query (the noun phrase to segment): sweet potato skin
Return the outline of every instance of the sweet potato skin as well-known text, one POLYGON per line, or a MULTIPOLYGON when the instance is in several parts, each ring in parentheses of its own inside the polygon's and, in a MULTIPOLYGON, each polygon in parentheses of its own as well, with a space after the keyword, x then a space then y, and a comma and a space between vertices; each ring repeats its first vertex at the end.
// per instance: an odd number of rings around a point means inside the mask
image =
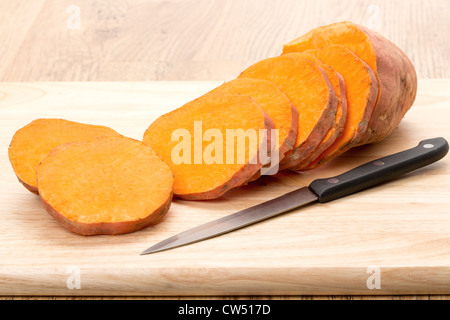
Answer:
MULTIPOLYGON (((312 131, 304 143, 299 147, 289 152, 287 152, 285 157, 280 161, 280 170, 293 169, 297 167, 304 160, 306 155, 310 154, 320 143, 330 129, 330 126, 333 126, 337 107, 339 100, 330 82, 326 73, 322 68, 318 66, 325 79, 329 89, 329 96, 328 103, 325 109, 325 113, 323 119, 312 131)), ((301 122, 299 122, 299 130, 301 130, 301 122)))
POLYGON ((392 42, 379 34, 362 26, 358 26, 370 39, 376 55, 377 73, 380 85, 380 94, 374 110, 371 116, 366 133, 361 138, 358 145, 378 142, 384 139, 388 136, 395 130, 406 113, 411 107, 415 101, 417 90, 417 75, 414 67, 411 61, 405 53, 392 42))
POLYGON ((20 177, 16 176, 18 180, 26 189, 32 193, 37 195, 39 194, 38 192, 38 188, 34 186, 32 186, 23 181, 20 177))
POLYGON ((117 235, 130 233, 138 231, 147 227, 155 225, 161 222, 165 217, 170 208, 172 201, 172 193, 167 201, 156 210, 143 219, 136 220, 132 221, 114 222, 84 223, 71 220, 58 212, 40 196, 41 203, 47 212, 60 224, 66 229, 74 233, 85 236, 98 235, 117 235))
POLYGON ((339 139, 342 134, 345 125, 347 113, 347 96, 345 92, 345 82, 343 77, 338 73, 337 75, 339 80, 339 84, 341 91, 341 95, 340 100, 342 111, 342 115, 338 122, 336 126, 336 130, 337 134, 336 138, 326 142, 322 144, 317 148, 304 160, 296 166, 292 167, 291 170, 298 171, 303 171, 311 169, 310 165, 323 154, 323 152, 327 150, 337 139, 339 139))
MULTIPOLYGON (((287 152, 285 156, 280 163, 280 170, 287 169, 303 160, 304 155, 315 148, 327 133, 334 122, 338 99, 330 82, 324 70, 313 61, 292 56, 281 55, 279 56, 265 59, 258 62, 249 67, 239 74, 238 78, 256 78, 268 80, 272 82, 280 88, 292 102, 298 110, 299 118, 299 124, 297 132, 297 139, 293 150, 287 152), (311 108, 305 105, 305 96, 301 93, 306 90, 315 92, 307 96, 323 99, 320 103, 320 112, 317 110, 311 113, 311 108), (308 122, 308 126, 305 126, 305 119, 314 121, 308 122), (305 78, 309 73, 311 78, 305 79, 305 78), (312 119, 308 119, 309 115, 312 119)), ((318 105, 312 107, 317 108, 318 105)), ((312 101, 317 100, 313 98, 312 101)))
POLYGON ((331 67, 325 64, 312 53, 307 51, 303 52, 295 52, 284 54, 287 55, 310 60, 318 64, 326 73, 332 85, 335 89, 338 100, 338 111, 336 111, 336 119, 334 124, 324 138, 317 147, 304 156, 304 159, 298 164, 288 169, 296 171, 306 169, 308 164, 319 156, 324 151, 333 144, 336 139, 340 137, 344 129, 344 126, 346 122, 347 112, 347 98, 345 82, 344 78, 335 70, 331 67))
MULTIPOLYGON (((258 86, 258 87, 266 89, 269 93, 276 92, 283 97, 288 102, 289 100, 290 111, 284 113, 290 112, 290 129, 282 141, 281 134, 281 128, 280 131, 280 143, 278 147, 279 159, 281 160, 286 152, 292 150, 296 141, 298 125, 298 112, 296 108, 286 96, 276 85, 269 81, 261 79, 246 78, 242 77, 224 83, 218 87, 210 91, 208 94, 213 94, 218 92, 233 93, 247 95, 261 105, 261 106, 268 114, 271 118, 271 114, 265 109, 263 104, 262 104, 259 96, 254 96, 258 94, 258 92, 254 92, 254 87, 258 86), (249 83, 254 85, 250 87, 249 83)), ((263 101, 266 105, 267 102, 263 101)), ((273 108, 273 105, 269 106, 273 108)), ((276 121, 274 121, 275 125, 276 121)))
POLYGON ((116 235, 134 232, 161 222, 171 206, 173 195, 173 176, 168 166, 159 158, 155 152, 141 141, 123 136, 111 137, 105 136, 86 141, 76 141, 63 144, 54 149, 50 153, 40 164, 37 169, 37 182, 41 204, 48 213, 63 227, 72 232, 82 235, 116 235), (90 214, 103 212, 100 218, 90 218, 90 214), (163 176, 163 183, 154 182, 163 176), (87 175, 83 175, 87 168, 91 168, 87 175), (116 170, 120 165, 125 166, 120 170, 116 170), (155 184, 161 188, 153 190, 155 184), (128 179, 134 182, 127 185, 128 179), (135 209, 127 211, 130 207, 135 209), (125 198, 121 190, 125 192, 125 198))

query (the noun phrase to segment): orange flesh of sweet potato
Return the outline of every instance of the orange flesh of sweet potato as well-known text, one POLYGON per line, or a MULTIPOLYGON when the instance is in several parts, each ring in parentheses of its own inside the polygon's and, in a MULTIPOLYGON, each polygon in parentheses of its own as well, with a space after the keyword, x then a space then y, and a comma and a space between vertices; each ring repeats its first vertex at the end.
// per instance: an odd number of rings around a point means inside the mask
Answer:
POLYGON ((210 92, 213 93, 218 93, 216 92, 241 94, 249 96, 261 107, 274 122, 274 127, 279 130, 278 143, 277 149, 279 153, 279 159, 282 159, 284 155, 287 151, 292 150, 296 141, 298 122, 298 113, 296 108, 282 91, 275 85, 271 82, 263 79, 241 78, 237 78, 221 85, 210 92))
POLYGON ((169 168, 156 154, 153 150, 142 142, 121 136, 111 136, 64 144, 57 147, 42 161, 37 170, 37 176, 39 195, 46 210, 64 227, 70 231, 83 235, 112 234, 121 234, 133 232, 157 223, 161 221, 169 209, 172 198, 173 184, 173 175, 169 168))
POLYGON ((345 81, 347 102, 347 118, 342 135, 327 149, 317 158, 310 162, 309 168, 324 164, 360 143, 360 139, 365 133, 376 102, 378 91, 378 82, 372 69, 363 61, 347 48, 339 45, 333 45, 318 49, 313 49, 305 51, 316 56, 319 60, 328 65, 341 74, 345 81))
POLYGON ((299 58, 307 59, 312 61, 319 65, 326 73, 335 91, 338 101, 334 125, 330 129, 319 145, 306 156, 302 162, 289 169, 294 170, 302 170, 306 168, 309 163, 315 159, 325 150, 334 143, 335 140, 342 134, 346 120, 347 114, 347 101, 345 89, 345 82, 343 77, 331 67, 321 62, 316 56, 311 53, 305 52, 300 53, 290 53, 285 55, 297 56, 299 58))
POLYGON ((227 143, 230 131, 252 132, 259 136, 259 130, 269 130, 274 128, 274 123, 257 103, 249 97, 241 94, 210 93, 202 96, 169 113, 163 115, 154 121, 144 133, 143 141, 154 149, 170 167, 174 174, 174 195, 179 198, 190 200, 204 200, 218 198, 227 191, 244 183, 257 173, 264 164, 259 157, 259 152, 261 148, 266 148, 265 153, 270 149, 270 141, 263 147, 265 141, 258 139, 254 149, 248 141, 243 148, 239 147, 237 140, 227 143), (179 144, 183 144, 188 140, 187 147, 177 153, 187 157, 183 161, 175 160, 173 153, 179 144), (209 139, 201 142, 202 137, 213 130, 217 133, 209 139), (172 140, 172 135, 176 130, 181 135, 172 140), (200 134, 198 132, 198 124, 201 120, 200 134), (208 149, 213 143, 215 148, 208 149), (243 157, 243 161, 239 161, 239 156, 243 157), (190 152, 189 156, 184 152, 190 152), (210 154, 212 158, 208 160, 210 154))
POLYGON ((297 139, 292 152, 288 152, 280 164, 280 169, 286 169, 294 166, 301 162, 304 156, 316 148, 334 124, 335 115, 338 102, 335 92, 324 70, 312 61, 285 55, 276 57, 265 59, 249 67, 240 74, 238 78, 249 78, 264 79, 272 82, 282 90, 291 101, 297 109, 299 115, 297 139))
MULTIPOLYGON (((299 164, 297 168, 292 168, 295 170, 310 170, 310 164, 320 157, 327 150, 333 146, 340 138, 343 134, 345 129, 345 124, 347 119, 348 105, 346 94, 346 88, 345 81, 342 76, 338 73, 339 87, 342 91, 341 102, 342 108, 338 109, 336 121, 339 117, 339 122, 335 123, 337 133, 336 137, 330 141, 325 140, 319 147, 314 150, 314 152, 301 163, 299 164)), ((331 131, 328 135, 333 134, 331 131)))
POLYGON ((66 143, 81 140, 86 140, 102 136, 119 136, 119 133, 110 128, 103 126, 86 124, 60 119, 38 119, 33 121, 17 131, 13 137, 8 150, 9 158, 14 171, 20 182, 30 191, 37 194, 38 193, 36 179, 36 169, 40 162, 48 155, 51 150, 60 145, 66 143))
POLYGON ((283 49, 283 53, 299 52, 315 48, 322 48, 334 44, 345 46, 370 66, 375 73, 379 84, 379 90, 375 107, 366 132, 359 138, 359 145, 380 141, 388 136, 398 125, 415 100, 417 89, 417 76, 413 65, 404 52, 393 43, 379 34, 366 28, 350 22, 340 22, 317 28, 285 45, 283 49))
MULTIPOLYGON (((342 46, 336 45, 332 45, 319 49, 308 50, 304 52, 315 56, 321 61, 335 70, 344 78, 347 102, 347 118, 342 135, 337 139, 332 146, 325 150, 322 154, 311 161, 314 167, 318 165, 318 163, 323 164, 346 151, 357 144, 357 139, 363 135, 367 128, 369 120, 374 108, 378 91, 378 83, 375 75, 371 68, 348 49, 342 46)), ((303 164, 303 169, 306 164, 303 164)))

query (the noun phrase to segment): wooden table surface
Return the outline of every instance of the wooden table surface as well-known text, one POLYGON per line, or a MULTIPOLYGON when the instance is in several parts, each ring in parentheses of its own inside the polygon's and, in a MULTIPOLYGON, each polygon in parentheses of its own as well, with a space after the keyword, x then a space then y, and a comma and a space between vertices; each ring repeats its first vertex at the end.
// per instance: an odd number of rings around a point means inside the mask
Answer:
MULTIPOLYGON (((450 23, 448 17, 450 3, 446 0, 402 0, 398 1, 314 0, 301 1, 291 0, 219 0, 215 1, 199 0, 109 0, 32 0, 0 1, 0 81, 16 82, 41 81, 121 81, 180 80, 225 81, 233 78, 244 68, 254 62, 280 53, 282 44, 317 26, 343 20, 350 20, 378 31, 393 41, 406 52, 415 65, 419 78, 450 78, 450 23)), ((267 297, 265 298, 324 299, 365 299, 371 296, 329 296, 321 297, 267 297)), ((447 299, 447 296, 412 296, 418 299, 447 299)), ((388 296, 379 298, 389 299, 410 297, 388 296)))

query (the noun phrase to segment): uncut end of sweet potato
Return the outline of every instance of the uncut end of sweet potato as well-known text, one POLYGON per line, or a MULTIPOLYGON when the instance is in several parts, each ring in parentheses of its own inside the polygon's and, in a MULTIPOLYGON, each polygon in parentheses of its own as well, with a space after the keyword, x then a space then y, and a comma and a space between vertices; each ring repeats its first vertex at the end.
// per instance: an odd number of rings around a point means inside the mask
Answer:
POLYGON ((379 96, 369 122, 367 131, 361 139, 359 145, 378 142, 389 136, 397 127, 407 112, 412 106, 415 100, 417 92, 417 75, 414 67, 411 61, 405 53, 395 44, 378 33, 361 26, 358 26, 367 36, 370 40, 376 57, 377 73, 380 85, 380 89, 379 96))
POLYGON ((346 121, 347 115, 347 96, 345 90, 345 82, 343 77, 339 74, 337 74, 339 83, 339 88, 340 92, 339 99, 339 105, 338 112, 336 115, 336 119, 335 126, 334 130, 327 135, 316 149, 304 160, 296 166, 290 168, 290 170, 297 171, 304 171, 313 169, 310 166, 318 159, 323 155, 325 151, 329 148, 342 136, 344 129, 346 121), (331 139, 326 137, 331 134, 336 135, 331 139))
POLYGON ((69 231, 83 236, 104 235, 118 235, 132 233, 157 224, 163 221, 170 208, 172 201, 172 194, 162 206, 157 209, 145 218, 132 221, 114 222, 83 223, 68 219, 63 215, 56 211, 53 207, 40 197, 44 209, 62 226, 69 231))

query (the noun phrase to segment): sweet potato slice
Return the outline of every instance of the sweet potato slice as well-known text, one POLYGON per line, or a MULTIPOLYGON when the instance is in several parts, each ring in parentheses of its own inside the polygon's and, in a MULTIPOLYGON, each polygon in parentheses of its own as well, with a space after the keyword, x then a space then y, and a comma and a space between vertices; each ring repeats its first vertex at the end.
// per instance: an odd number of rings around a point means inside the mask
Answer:
POLYGON ((305 51, 309 49, 326 47, 333 44, 342 45, 348 48, 369 65, 376 74, 379 85, 379 90, 375 107, 366 131, 359 139, 360 145, 379 141, 387 137, 398 125, 415 100, 417 89, 417 76, 413 65, 404 52, 393 43, 379 34, 366 28, 350 22, 339 22, 314 29, 302 36, 284 45, 282 53, 305 51))
POLYGON ((280 169, 286 169, 294 166, 301 162, 307 154, 316 148, 334 124, 335 115, 337 107, 338 101, 336 94, 324 70, 318 65, 310 60, 297 58, 293 56, 283 55, 262 60, 249 67, 240 74, 238 78, 249 78, 264 79, 272 82, 282 90, 291 101, 297 109, 299 116, 297 138, 293 151, 287 153, 285 157, 280 163, 280 169))
POLYGON ((64 144, 57 147, 42 161, 37 170, 37 176, 39 195, 45 208, 62 226, 71 231, 83 235, 89 235, 108 234, 113 235, 133 232, 160 222, 168 211, 172 200, 173 184, 173 175, 169 168, 152 149, 140 141, 120 136, 111 136, 64 144))
POLYGON ((143 141, 152 147, 170 167, 174 174, 174 195, 179 198, 190 200, 204 200, 218 198, 229 190, 241 185, 256 174, 267 161, 260 156, 260 150, 269 158, 270 144, 268 130, 274 129, 274 123, 258 104, 248 96, 237 94, 218 93, 214 94, 208 93, 156 119, 147 129, 144 134, 143 141), (267 133, 267 140, 259 137, 260 129, 263 134, 267 133))
POLYGON ((286 55, 296 56, 299 58, 307 59, 312 61, 319 65, 326 73, 335 91, 338 101, 334 125, 330 129, 318 146, 307 155, 306 155, 304 160, 294 167, 290 168, 292 170, 302 170, 306 169, 308 164, 319 156, 324 151, 333 144, 336 139, 343 133, 347 115, 347 102, 344 78, 330 66, 326 65, 310 52, 303 52, 301 53, 290 53, 286 55))
POLYGON ((278 130, 278 145, 276 149, 281 160, 286 152, 292 150, 296 141, 298 122, 298 113, 296 108, 287 97, 276 85, 269 81, 261 79, 243 78, 238 78, 225 83, 212 90, 211 93, 231 93, 247 95, 253 99, 268 115, 274 121, 274 128, 278 130))
POLYGON ((301 169, 316 167, 329 161, 355 146, 361 143, 360 140, 365 133, 376 102, 378 91, 378 82, 375 74, 371 68, 351 51, 344 46, 336 45, 332 45, 319 49, 312 49, 305 52, 312 54, 325 64, 330 66, 340 74, 345 79, 347 103, 347 118, 342 135, 327 149, 321 154, 310 162, 312 165, 307 165, 301 169))
POLYGON ((62 119, 37 119, 18 130, 13 137, 8 150, 10 162, 19 181, 30 191, 36 194, 38 193, 36 179, 36 169, 39 164, 49 153, 54 148, 62 144, 79 140, 86 140, 102 136, 119 136, 119 133, 108 127, 97 125, 86 124, 62 119))

